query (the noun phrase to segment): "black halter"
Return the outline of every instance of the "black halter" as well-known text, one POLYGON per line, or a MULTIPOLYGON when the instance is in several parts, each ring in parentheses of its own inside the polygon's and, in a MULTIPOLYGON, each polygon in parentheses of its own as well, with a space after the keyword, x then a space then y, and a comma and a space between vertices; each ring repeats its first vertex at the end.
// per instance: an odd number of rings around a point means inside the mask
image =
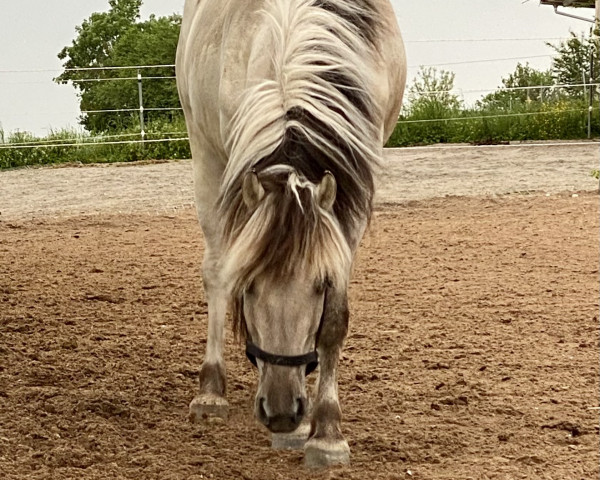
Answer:
POLYGON ((293 356, 275 355, 262 350, 249 340, 246 341, 246 356, 254 366, 257 366, 257 358, 268 364, 281 366, 296 367, 306 365, 305 375, 307 376, 317 368, 318 364, 318 354, 316 350, 303 355, 293 356))

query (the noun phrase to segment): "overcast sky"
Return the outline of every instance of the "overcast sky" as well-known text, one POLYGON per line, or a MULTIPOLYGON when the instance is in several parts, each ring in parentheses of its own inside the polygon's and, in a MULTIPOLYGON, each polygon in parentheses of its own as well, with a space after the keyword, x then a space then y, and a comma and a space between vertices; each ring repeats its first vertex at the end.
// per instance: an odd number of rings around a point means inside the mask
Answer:
MULTIPOLYGON (((578 33, 589 31, 590 23, 555 15, 551 7, 538 5, 538 0, 392 0, 406 44, 409 68, 409 85, 421 65, 435 65, 456 73, 455 85, 469 104, 485 93, 470 90, 493 90, 501 84, 501 78, 513 72, 518 62, 525 63, 539 69, 549 68, 551 51, 543 39, 557 43, 558 39, 567 37, 570 31, 578 33), (498 39, 518 39, 509 41, 498 39)), ((77 127, 78 101, 72 85, 55 85, 51 79, 60 73, 61 62, 57 58, 58 52, 75 38, 75 28, 93 12, 108 10, 108 0, 0 0, 0 125, 6 132, 25 130, 44 135, 50 129, 77 127)), ((184 0, 145 0, 142 12, 144 19, 151 13, 161 16, 182 11, 184 0)), ((568 10, 573 13, 591 18, 594 13, 592 9, 568 10)))

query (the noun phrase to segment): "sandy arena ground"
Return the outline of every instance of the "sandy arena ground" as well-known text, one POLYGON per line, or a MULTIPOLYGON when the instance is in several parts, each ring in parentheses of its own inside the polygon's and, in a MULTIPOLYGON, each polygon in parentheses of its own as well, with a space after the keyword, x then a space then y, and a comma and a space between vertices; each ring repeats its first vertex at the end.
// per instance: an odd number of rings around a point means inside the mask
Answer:
POLYGON ((37 169, 0 172, 0 471, 6 479, 316 479, 593 479, 599 476, 598 305, 598 183, 588 175, 598 163, 598 145, 400 150, 387 152, 377 211, 359 253, 351 289, 351 326, 340 369, 340 395, 344 416, 344 432, 352 450, 352 465, 314 473, 302 468, 302 453, 271 451, 269 435, 251 416, 256 377, 242 350, 228 335, 227 361, 231 410, 229 422, 207 426, 189 424, 186 407, 194 394, 204 346, 207 315, 199 272, 203 248, 201 233, 193 214, 189 162, 125 166, 37 169))

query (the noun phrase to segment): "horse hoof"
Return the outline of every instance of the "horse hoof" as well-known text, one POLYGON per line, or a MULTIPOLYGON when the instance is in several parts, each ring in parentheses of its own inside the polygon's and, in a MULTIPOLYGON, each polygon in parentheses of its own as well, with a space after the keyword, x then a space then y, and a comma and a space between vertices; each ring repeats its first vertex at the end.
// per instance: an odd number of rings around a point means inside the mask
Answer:
POLYGON ((348 444, 345 440, 340 440, 332 442, 321 439, 311 439, 305 444, 304 453, 304 460, 305 466, 312 468, 321 468, 336 465, 346 465, 350 463, 350 450, 348 444))
POLYGON ((295 431, 288 433, 272 434, 272 439, 271 448, 282 450, 299 450, 303 448, 308 438, 310 431, 310 424, 306 423, 307 424, 302 423, 295 431))
POLYGON ((216 395, 208 394, 203 394, 194 398, 190 404, 189 409, 189 418, 192 423, 215 423, 221 421, 226 421, 228 417, 229 404, 224 398, 216 395))

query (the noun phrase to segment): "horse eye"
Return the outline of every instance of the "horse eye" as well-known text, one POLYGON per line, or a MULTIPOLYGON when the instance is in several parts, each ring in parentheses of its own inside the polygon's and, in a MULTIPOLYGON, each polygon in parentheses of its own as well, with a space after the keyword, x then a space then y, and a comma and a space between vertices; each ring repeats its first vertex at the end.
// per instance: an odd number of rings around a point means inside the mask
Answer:
POLYGON ((323 294, 325 290, 328 285, 328 281, 326 280, 324 281, 318 281, 315 286, 315 292, 318 296, 319 295, 323 294))

